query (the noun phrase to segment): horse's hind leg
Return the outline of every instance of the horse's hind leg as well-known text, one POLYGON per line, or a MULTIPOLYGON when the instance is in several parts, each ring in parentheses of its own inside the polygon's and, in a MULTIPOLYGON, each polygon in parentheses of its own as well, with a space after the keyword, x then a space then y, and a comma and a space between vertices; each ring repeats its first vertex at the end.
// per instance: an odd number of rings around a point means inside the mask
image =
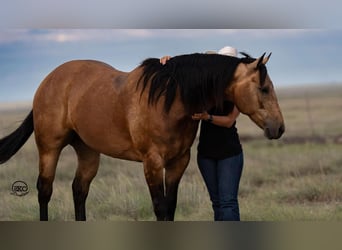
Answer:
POLYGON ((72 185, 74 203, 75 213, 75 220, 79 221, 82 220, 86 220, 86 206, 85 208, 86 199, 88 195, 89 189, 91 182, 96 175, 99 166, 100 154, 90 148, 81 141, 81 139, 77 139, 71 144, 74 148, 77 154, 78 158, 78 167, 72 185))
POLYGON ((37 182, 38 195, 38 199, 40 208, 40 221, 48 221, 48 204, 51 198, 52 192, 52 187, 55 176, 56 169, 57 163, 61 150, 60 148, 53 149, 49 149, 42 147, 38 147, 39 151, 39 174, 37 182))
POLYGON ((38 195, 38 199, 40 208, 40 220, 48 220, 48 204, 51 198, 52 193, 53 189, 53 183, 55 175, 58 159, 63 148, 66 146, 71 134, 69 130, 58 130, 56 125, 54 126, 45 126, 51 129, 47 131, 44 126, 38 126, 41 124, 37 124, 35 128, 36 143, 38 148, 39 154, 39 174, 37 182, 38 195))

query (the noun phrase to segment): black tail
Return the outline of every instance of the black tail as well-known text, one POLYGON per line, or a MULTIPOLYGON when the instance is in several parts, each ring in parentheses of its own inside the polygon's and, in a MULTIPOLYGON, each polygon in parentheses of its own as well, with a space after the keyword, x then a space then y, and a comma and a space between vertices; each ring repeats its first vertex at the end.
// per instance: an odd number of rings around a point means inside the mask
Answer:
POLYGON ((16 130, 9 135, 1 139, 0 140, 0 164, 1 164, 9 160, 24 144, 28 139, 32 133, 34 129, 33 124, 33 114, 32 109, 31 111, 20 126, 20 127, 16 129, 16 130))

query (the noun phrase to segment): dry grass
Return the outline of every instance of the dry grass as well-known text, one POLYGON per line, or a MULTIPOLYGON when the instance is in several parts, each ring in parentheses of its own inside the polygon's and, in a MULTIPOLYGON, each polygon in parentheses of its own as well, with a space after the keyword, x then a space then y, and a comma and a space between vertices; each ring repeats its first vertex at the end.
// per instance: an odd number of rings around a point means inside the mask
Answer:
MULTIPOLYGON (((285 118, 287 130, 283 140, 271 141, 261 138, 262 133, 248 118, 241 116, 238 122, 238 128, 241 136, 247 135, 259 138, 244 143, 245 162, 240 191, 240 207, 242 220, 290 221, 297 220, 342 220, 342 145, 333 143, 331 138, 342 134, 342 114, 341 85, 330 88, 318 89, 295 89, 278 91, 279 101, 285 118), (313 135, 328 138, 327 143, 310 143, 290 144, 284 142, 287 137, 305 137, 313 135)), ((92 184, 88 198, 87 207, 88 220, 104 221, 111 220, 154 220, 150 198, 140 163, 118 160, 103 156, 99 172, 92 184)), ((38 205, 35 184, 38 173, 37 164, 37 153, 32 136, 22 149, 8 162, 0 166, 0 220, 38 220, 38 205), (30 191, 28 195, 21 197, 11 195, 11 184, 17 180, 23 180, 29 185, 30 191)), ((176 220, 213 220, 210 202, 196 163, 196 141, 192 150, 192 158, 179 187, 178 205, 176 213, 176 220)), ((71 148, 66 148, 60 158, 49 212, 51 220, 74 220, 72 199, 71 184, 76 166, 76 156, 71 148)), ((18 126, 20 122, 28 113, 28 109, 17 108, 9 111, 0 108, 0 138, 18 126)))

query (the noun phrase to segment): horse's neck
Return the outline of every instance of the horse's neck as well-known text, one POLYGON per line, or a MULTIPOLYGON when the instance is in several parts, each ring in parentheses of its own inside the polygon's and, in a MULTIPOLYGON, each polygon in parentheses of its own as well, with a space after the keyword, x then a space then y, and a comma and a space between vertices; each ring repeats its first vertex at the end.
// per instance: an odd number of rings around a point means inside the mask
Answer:
POLYGON ((233 102, 237 101, 234 99, 236 98, 235 94, 235 90, 238 85, 242 83, 240 79, 244 79, 244 75, 247 73, 248 69, 248 68, 245 63, 240 63, 237 67, 234 73, 233 79, 232 79, 227 88, 226 91, 225 96, 226 94, 226 99, 229 101, 233 102))

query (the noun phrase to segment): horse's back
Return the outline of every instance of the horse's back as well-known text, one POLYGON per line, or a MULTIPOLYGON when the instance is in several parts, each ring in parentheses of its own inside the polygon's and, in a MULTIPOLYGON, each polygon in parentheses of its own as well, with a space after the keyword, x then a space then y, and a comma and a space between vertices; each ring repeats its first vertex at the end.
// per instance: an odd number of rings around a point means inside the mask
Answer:
POLYGON ((74 106, 88 92, 93 90, 91 89, 100 89, 105 87, 110 88, 111 91, 116 91, 120 85, 116 78, 121 78, 126 75, 126 73, 119 71, 107 64, 99 61, 89 60, 73 60, 65 63, 59 66, 50 73, 43 81, 40 85, 35 95, 33 105, 33 109, 37 111, 51 112, 52 114, 54 110, 62 111, 62 108, 65 112, 74 106))
POLYGON ((54 94, 58 93, 61 95, 65 94, 69 94, 68 91, 72 90, 72 88, 80 88, 77 90, 81 91, 85 87, 100 78, 106 76, 124 75, 125 73, 117 70, 111 66, 105 63, 99 61, 91 60, 74 60, 65 63, 59 66, 50 73, 43 81, 37 91, 35 97, 38 101, 49 93, 54 94))

